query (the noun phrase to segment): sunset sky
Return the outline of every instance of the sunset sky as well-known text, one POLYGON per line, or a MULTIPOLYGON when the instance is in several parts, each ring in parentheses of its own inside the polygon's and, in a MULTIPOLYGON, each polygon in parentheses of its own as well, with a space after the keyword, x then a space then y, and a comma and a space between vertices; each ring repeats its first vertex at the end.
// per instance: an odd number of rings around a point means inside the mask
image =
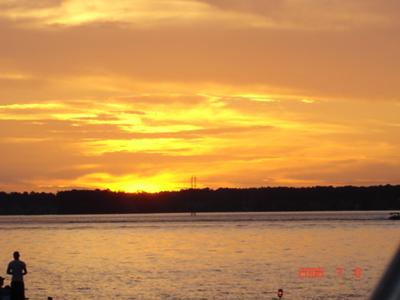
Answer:
POLYGON ((108 188, 112 190, 137 191, 173 190, 190 187, 190 176, 198 176, 198 187, 233 187, 396 184, 400 179, 400 0, 180 0, 0 0, 0 191, 54 191, 75 188, 108 188))

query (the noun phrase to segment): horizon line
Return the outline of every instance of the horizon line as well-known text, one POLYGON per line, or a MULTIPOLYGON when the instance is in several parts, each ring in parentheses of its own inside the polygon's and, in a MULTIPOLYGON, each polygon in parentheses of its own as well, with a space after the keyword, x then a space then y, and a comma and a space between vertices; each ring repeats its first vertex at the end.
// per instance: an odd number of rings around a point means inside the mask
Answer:
POLYGON ((56 194, 64 192, 81 191, 86 191, 93 192, 97 191, 106 192, 118 193, 133 194, 150 194, 169 193, 186 191, 191 190, 207 190, 216 191, 221 189, 240 190, 263 189, 280 189, 284 188, 289 189, 301 189, 324 188, 360 188, 387 187, 396 187, 400 186, 400 183, 392 184, 394 183, 387 183, 385 184, 361 185, 355 185, 351 184, 345 185, 321 185, 299 186, 264 186, 242 187, 222 187, 212 188, 208 187, 194 188, 189 187, 175 190, 162 190, 154 192, 147 191, 143 190, 138 190, 134 192, 130 192, 122 190, 113 190, 109 188, 87 188, 83 187, 79 188, 74 188, 49 192, 41 191, 0 191, 0 193, 11 194, 30 194, 34 193, 39 194, 56 194))

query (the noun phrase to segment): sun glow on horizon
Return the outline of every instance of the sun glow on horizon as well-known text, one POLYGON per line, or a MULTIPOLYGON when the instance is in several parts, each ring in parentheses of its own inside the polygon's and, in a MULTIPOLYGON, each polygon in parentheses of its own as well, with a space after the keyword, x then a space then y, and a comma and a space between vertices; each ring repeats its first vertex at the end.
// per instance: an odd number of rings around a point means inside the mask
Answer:
POLYGON ((78 183, 87 187, 92 188, 108 189, 112 191, 121 191, 130 193, 141 192, 145 192, 154 193, 162 191, 173 191, 185 188, 185 185, 179 182, 174 181, 173 175, 167 174, 159 174, 140 178, 133 175, 115 176, 103 173, 94 173, 79 179, 78 183))

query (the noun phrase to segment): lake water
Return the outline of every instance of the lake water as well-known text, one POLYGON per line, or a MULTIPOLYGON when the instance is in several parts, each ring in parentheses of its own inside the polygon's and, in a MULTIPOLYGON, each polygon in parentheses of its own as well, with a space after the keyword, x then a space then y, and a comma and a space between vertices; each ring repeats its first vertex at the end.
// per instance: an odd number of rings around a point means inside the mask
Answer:
POLYGON ((387 220, 389 212, 317 212, 279 213, 203 213, 192 216, 185 214, 117 215, 56 216, 0 216, 0 275, 5 276, 6 267, 14 250, 19 250, 22 258, 27 264, 29 274, 24 278, 30 300, 46 299, 51 295, 55 300, 120 299, 277 299, 276 292, 281 287, 284 291, 284 299, 367 299, 400 243, 400 222, 387 220))

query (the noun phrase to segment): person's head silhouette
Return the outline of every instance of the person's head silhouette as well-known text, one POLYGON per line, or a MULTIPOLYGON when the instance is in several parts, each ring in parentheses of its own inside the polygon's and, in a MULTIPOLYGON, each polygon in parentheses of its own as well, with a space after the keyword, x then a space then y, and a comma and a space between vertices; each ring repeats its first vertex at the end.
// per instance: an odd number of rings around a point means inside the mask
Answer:
POLYGON ((15 251, 13 254, 13 256, 15 260, 19 260, 20 255, 18 251, 15 251))

